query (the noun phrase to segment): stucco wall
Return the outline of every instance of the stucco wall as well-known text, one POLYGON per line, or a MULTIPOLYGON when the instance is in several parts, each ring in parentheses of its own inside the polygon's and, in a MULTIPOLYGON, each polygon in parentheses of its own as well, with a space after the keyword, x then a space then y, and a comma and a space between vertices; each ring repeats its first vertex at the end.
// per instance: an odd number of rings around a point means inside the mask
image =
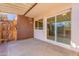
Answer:
POLYGON ((74 47, 79 48, 79 3, 75 3, 77 4, 73 4, 72 7, 72 37, 71 35, 72 39, 72 42, 71 42, 73 46, 74 47))

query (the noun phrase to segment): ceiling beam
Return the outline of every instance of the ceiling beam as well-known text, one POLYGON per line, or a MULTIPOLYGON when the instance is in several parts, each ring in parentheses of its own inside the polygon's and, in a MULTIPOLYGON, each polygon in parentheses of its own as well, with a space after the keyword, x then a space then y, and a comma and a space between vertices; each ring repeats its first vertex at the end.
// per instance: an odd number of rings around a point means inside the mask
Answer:
POLYGON ((24 16, 31 10, 38 4, 36 2, 34 5, 27 10, 24 14, 24 16))

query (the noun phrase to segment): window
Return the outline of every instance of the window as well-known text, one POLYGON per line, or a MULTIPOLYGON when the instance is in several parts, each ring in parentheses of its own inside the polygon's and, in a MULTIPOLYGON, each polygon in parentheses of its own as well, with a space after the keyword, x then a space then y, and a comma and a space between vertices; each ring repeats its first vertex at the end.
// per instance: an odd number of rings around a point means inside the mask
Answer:
POLYGON ((42 30, 43 28, 43 19, 39 19, 41 20, 35 21, 35 29, 37 29, 42 30))

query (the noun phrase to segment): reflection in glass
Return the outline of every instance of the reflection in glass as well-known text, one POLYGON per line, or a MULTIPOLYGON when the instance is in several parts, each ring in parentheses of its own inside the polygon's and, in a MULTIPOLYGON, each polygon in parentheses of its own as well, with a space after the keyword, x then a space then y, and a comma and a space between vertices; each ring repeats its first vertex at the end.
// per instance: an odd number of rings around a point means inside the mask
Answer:
POLYGON ((38 21, 35 21, 35 29, 37 29, 38 25, 38 21))
POLYGON ((39 19, 41 20, 35 21, 35 29, 37 29, 42 30, 43 28, 43 19, 39 19))
POLYGON ((57 24, 56 22, 57 30, 57 41, 62 43, 69 44, 70 44, 71 36, 71 12, 66 12, 68 13, 62 14, 57 16, 57 24))
POLYGON ((38 21, 39 25, 39 29, 42 30, 43 28, 43 19, 41 19, 38 21))
POLYGON ((47 21, 47 38, 53 40, 55 40, 55 17, 50 17, 52 18, 48 18, 47 21))

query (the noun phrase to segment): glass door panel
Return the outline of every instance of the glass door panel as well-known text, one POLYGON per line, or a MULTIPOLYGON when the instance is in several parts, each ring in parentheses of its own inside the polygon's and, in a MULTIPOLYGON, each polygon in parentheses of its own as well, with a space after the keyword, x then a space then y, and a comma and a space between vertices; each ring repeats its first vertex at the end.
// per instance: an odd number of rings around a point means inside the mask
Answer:
POLYGON ((47 38, 51 40, 55 40, 55 17, 50 17, 52 18, 48 18, 47 21, 47 38))
POLYGON ((70 44, 71 36, 71 12, 66 12, 68 13, 61 14, 57 16, 57 21, 56 19, 57 23, 56 21, 57 33, 57 42, 65 43, 66 44, 70 44))

